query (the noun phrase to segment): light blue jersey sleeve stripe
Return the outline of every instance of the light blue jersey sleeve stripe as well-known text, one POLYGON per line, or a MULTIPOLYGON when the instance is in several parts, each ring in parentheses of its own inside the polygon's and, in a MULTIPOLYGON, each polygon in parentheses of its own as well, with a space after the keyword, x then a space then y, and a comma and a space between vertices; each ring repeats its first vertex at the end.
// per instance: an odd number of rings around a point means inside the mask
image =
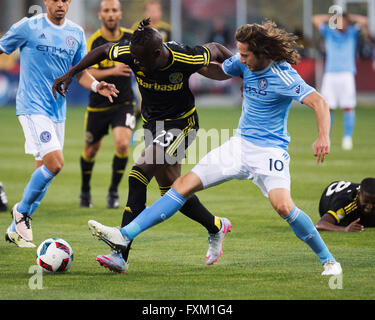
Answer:
POLYGON ((279 76, 287 86, 291 85, 292 83, 285 75, 280 72, 280 69, 276 68, 276 65, 272 65, 274 66, 271 66, 271 71, 275 74, 279 76))
POLYGON ((298 101, 301 102, 309 95, 314 92, 315 92, 317 91, 313 88, 312 88, 299 98, 298 101))
POLYGON ((287 70, 282 71, 284 70, 280 70, 282 69, 278 66, 276 66, 283 75, 293 83, 295 81, 292 77, 288 72, 287 70))

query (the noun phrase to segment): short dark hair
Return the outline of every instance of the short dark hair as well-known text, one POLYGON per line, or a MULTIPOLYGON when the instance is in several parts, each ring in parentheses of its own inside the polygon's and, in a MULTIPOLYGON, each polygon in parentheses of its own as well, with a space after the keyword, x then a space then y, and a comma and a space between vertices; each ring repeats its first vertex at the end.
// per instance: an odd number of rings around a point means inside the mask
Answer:
POLYGON ((150 26, 151 19, 149 18, 144 18, 139 24, 137 29, 133 34, 131 38, 131 44, 144 46, 149 44, 151 42, 150 41, 154 40, 158 32, 155 29, 151 27, 150 26))
POLYGON ((369 177, 364 179, 363 179, 360 185, 361 185, 361 191, 371 194, 375 194, 375 178, 371 178, 369 177))

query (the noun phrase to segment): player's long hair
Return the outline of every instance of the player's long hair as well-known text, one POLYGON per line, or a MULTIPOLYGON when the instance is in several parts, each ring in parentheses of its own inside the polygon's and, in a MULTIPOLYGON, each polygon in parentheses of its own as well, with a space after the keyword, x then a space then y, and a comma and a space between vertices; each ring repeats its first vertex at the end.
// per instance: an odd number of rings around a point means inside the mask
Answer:
POLYGON ((135 45, 139 45, 144 46, 154 39, 157 34, 156 30, 150 27, 151 18, 147 18, 142 20, 139 24, 137 29, 133 34, 131 38, 131 43, 135 45))
POLYGON ((291 64, 295 65, 299 62, 301 57, 297 50, 304 47, 297 43, 298 37, 285 31, 285 30, 278 28, 274 22, 268 20, 262 23, 262 25, 256 24, 246 24, 237 29, 235 36, 236 40, 239 42, 248 44, 248 49, 258 57, 262 55, 277 62, 286 61, 291 64))

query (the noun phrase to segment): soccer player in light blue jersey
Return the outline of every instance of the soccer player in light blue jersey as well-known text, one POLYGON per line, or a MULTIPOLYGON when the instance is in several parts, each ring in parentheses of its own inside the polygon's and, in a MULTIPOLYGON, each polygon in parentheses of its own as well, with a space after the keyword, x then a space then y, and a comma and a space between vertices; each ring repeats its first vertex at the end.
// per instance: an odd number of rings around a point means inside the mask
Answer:
POLYGON ((322 95, 328 102, 331 112, 331 123, 333 119, 333 111, 338 107, 344 109, 344 135, 342 141, 342 148, 345 150, 351 150, 353 146, 352 138, 354 129, 355 121, 356 92, 355 83, 355 76, 356 70, 355 57, 357 41, 361 27, 368 36, 368 22, 367 17, 345 13, 337 17, 337 22, 332 15, 313 15, 312 20, 315 27, 319 30, 325 41, 326 58, 325 67, 325 71, 322 83, 322 95))
MULTIPOLYGON (((270 201, 275 210, 289 225, 298 238, 305 242, 316 253, 324 268, 322 275, 336 275, 342 272, 341 266, 331 254, 308 215, 295 205, 290 194, 289 155, 287 151, 290 139, 287 129, 287 119, 292 100, 296 100, 312 108, 315 113, 318 129, 318 137, 312 148, 318 164, 323 162, 330 149, 329 129, 330 125, 330 115, 327 103, 313 88, 306 84, 291 65, 297 63, 300 57, 297 50, 296 37, 279 28, 271 21, 261 24, 248 24, 241 27, 236 31, 238 54, 226 60, 221 67, 228 77, 243 77, 243 99, 242 112, 236 135, 227 142, 210 152, 186 175, 177 179, 170 190, 160 199, 144 211, 128 225, 120 229, 105 226, 93 220, 88 223, 93 235, 104 241, 117 251, 127 246, 130 241, 143 231, 169 218, 196 192, 232 179, 249 180, 256 184, 270 201)), ((219 245, 219 253, 225 236, 223 236, 219 245)))
MULTIPOLYGON (((23 129, 25 137, 25 153, 34 155, 36 162, 36 169, 33 173, 24 191, 22 200, 13 207, 12 211, 13 221, 6 233, 6 239, 20 247, 36 247, 32 242, 32 233, 30 218, 39 205, 53 179, 62 169, 64 162, 63 152, 65 120, 66 116, 66 99, 62 96, 55 99, 51 90, 54 79, 67 72, 72 65, 76 65, 86 53, 86 43, 83 29, 79 26, 65 18, 71 0, 44 0, 47 12, 30 18, 24 18, 13 25, 10 29, 0 40, 0 53, 10 54, 20 48, 20 79, 16 101, 16 113, 23 129)), ((115 87, 104 82, 99 83, 86 71, 78 75, 79 83, 84 87, 98 92, 112 100, 112 96, 117 96, 115 87)))

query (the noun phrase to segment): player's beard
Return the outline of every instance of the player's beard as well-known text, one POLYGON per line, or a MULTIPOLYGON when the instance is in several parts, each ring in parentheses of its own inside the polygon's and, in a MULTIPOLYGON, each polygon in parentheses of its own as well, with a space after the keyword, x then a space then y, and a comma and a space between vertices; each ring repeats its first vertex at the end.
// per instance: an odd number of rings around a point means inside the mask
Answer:
POLYGON ((53 17, 56 21, 60 21, 64 20, 66 15, 66 11, 64 10, 56 10, 53 15, 53 17))
POLYGON ((119 28, 119 22, 104 22, 104 25, 107 30, 113 33, 114 32, 119 28))
POLYGON ((263 70, 271 63, 267 61, 258 60, 256 63, 250 66, 251 65, 247 65, 250 71, 254 72, 258 72, 263 70))

